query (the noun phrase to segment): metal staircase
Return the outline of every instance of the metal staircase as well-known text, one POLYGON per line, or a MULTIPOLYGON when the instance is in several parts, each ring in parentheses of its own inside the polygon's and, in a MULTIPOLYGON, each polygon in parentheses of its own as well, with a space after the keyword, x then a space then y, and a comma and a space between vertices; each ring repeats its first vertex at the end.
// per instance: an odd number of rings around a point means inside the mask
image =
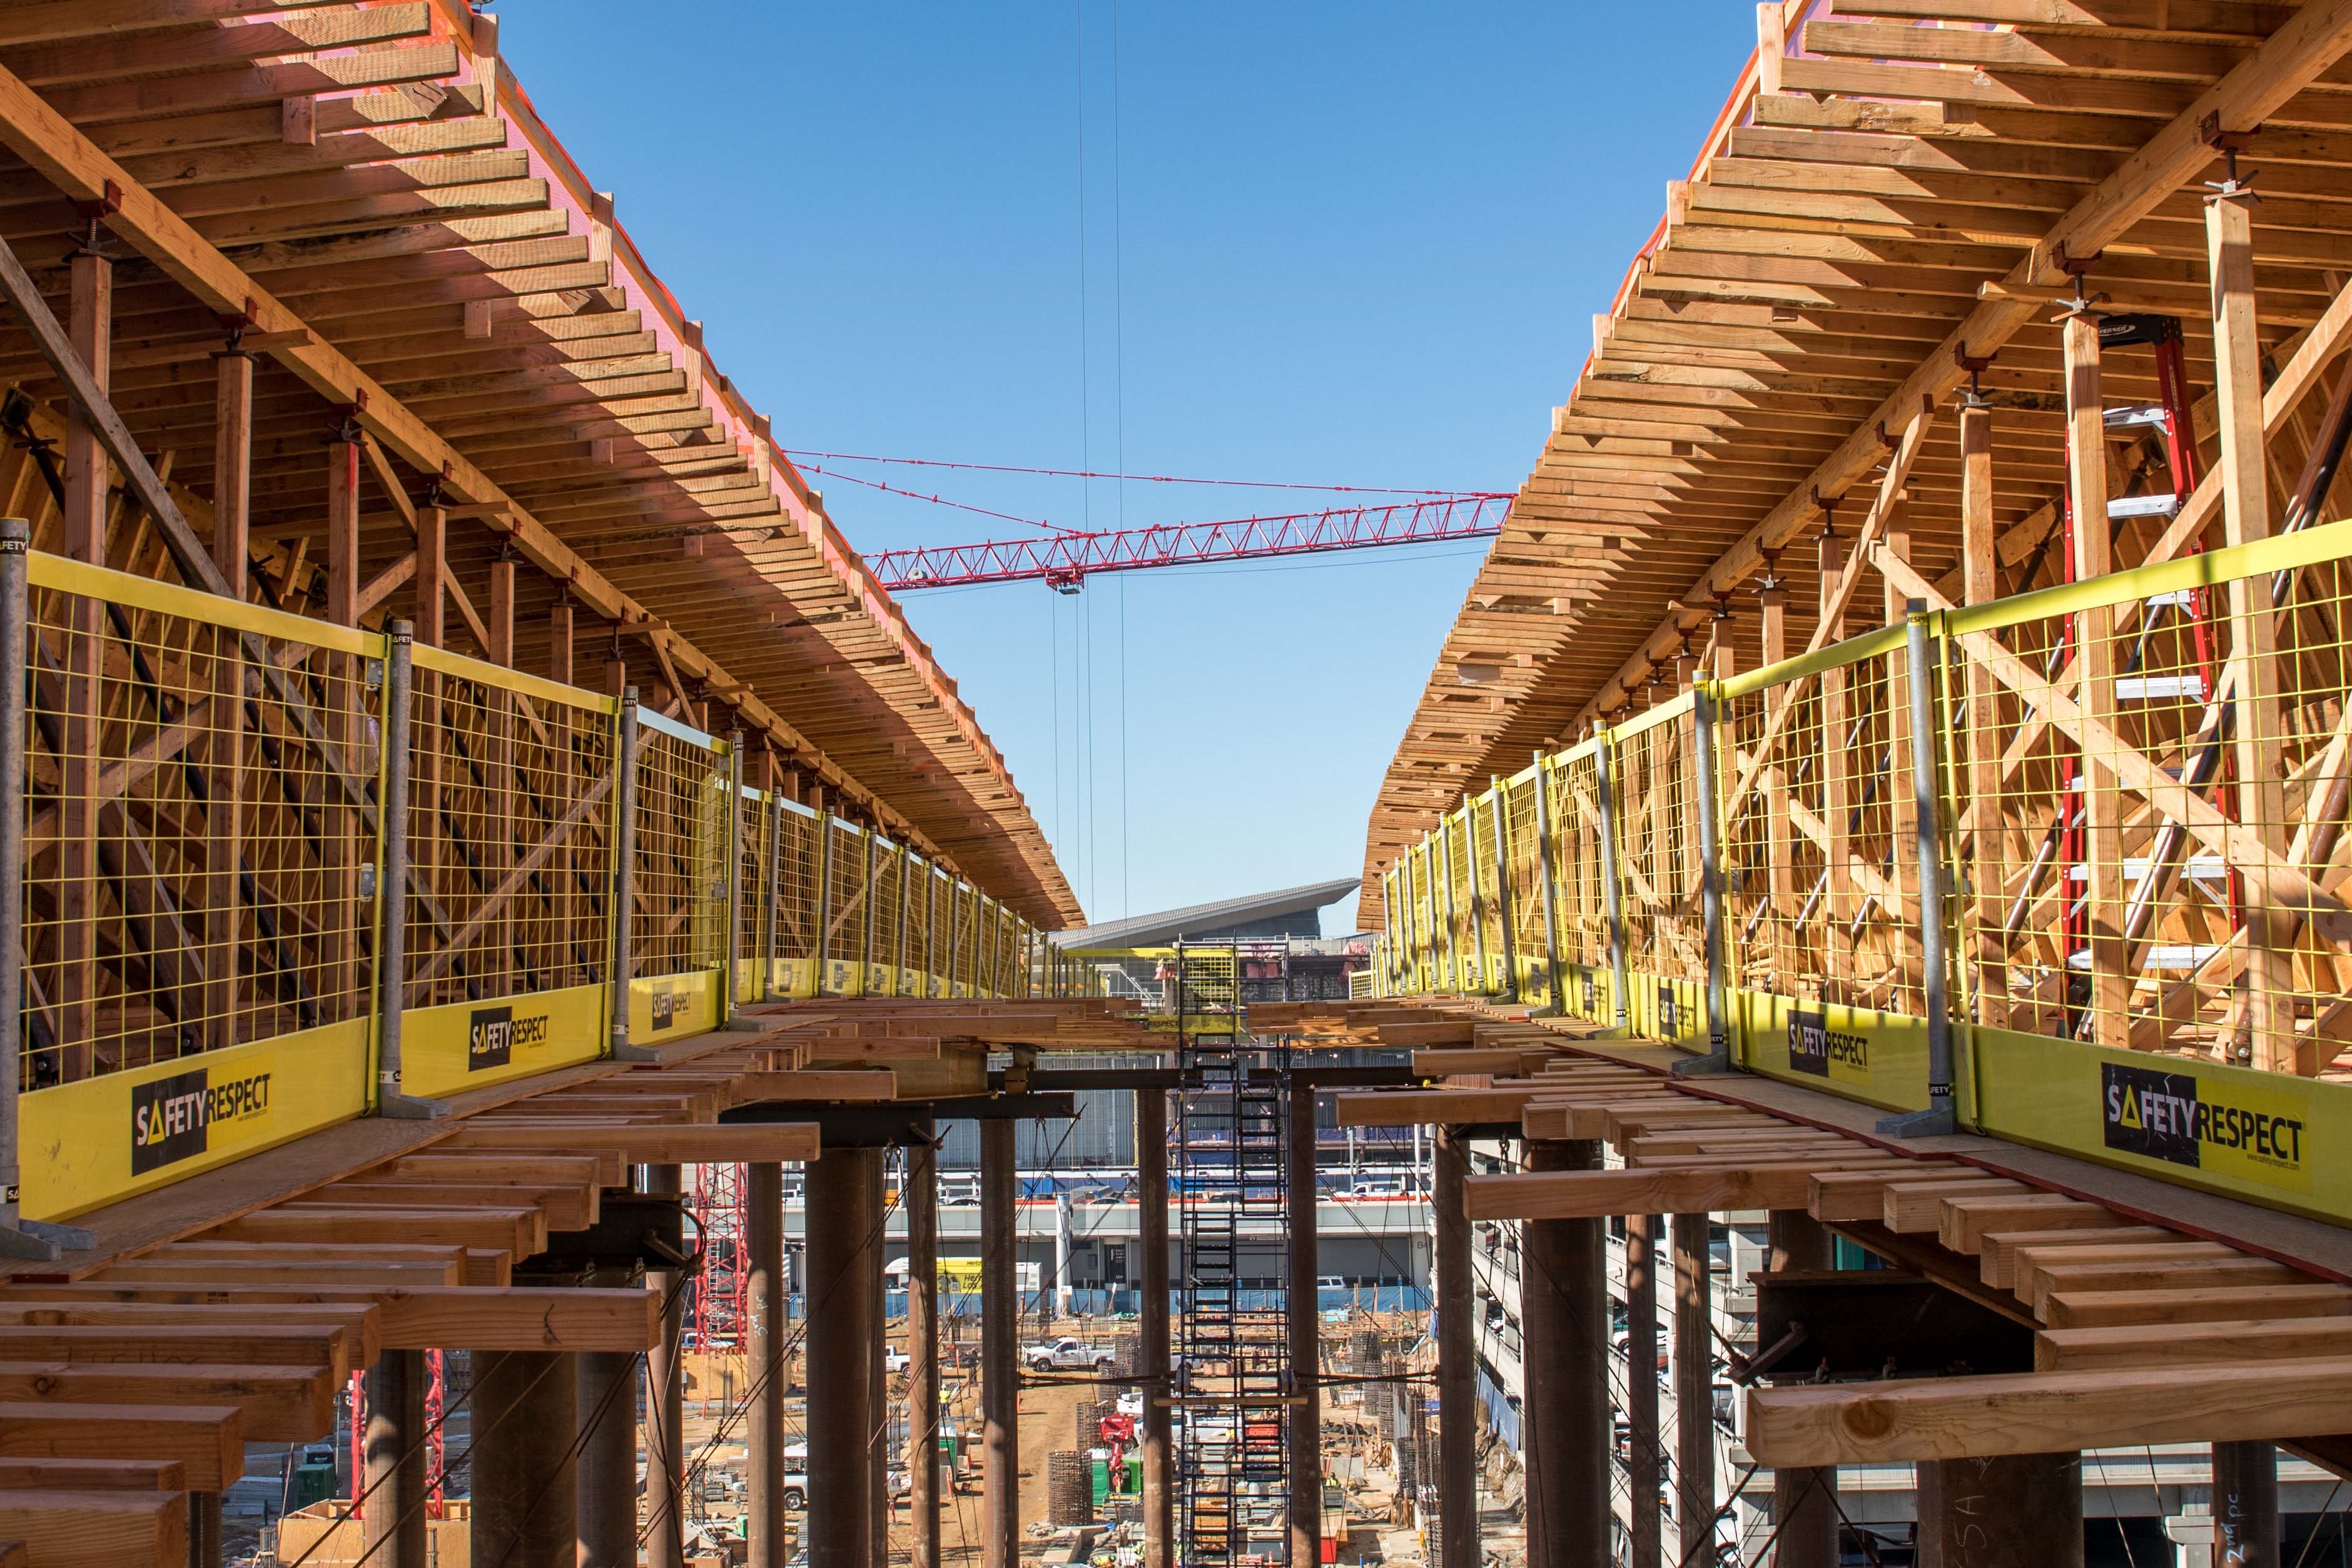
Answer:
POLYGON ((1288 1041, 1253 1042, 1243 1025, 1238 954, 1233 946, 1178 945, 1178 1063, 1181 1073, 1174 1167, 1181 1215, 1182 1270, 1177 1327, 1180 1411, 1179 1562, 1190 1568, 1286 1563, 1285 1420, 1289 1383, 1282 1280, 1244 1275, 1244 1236, 1276 1239, 1259 1267, 1279 1276, 1289 1209, 1287 1184, 1288 1041))

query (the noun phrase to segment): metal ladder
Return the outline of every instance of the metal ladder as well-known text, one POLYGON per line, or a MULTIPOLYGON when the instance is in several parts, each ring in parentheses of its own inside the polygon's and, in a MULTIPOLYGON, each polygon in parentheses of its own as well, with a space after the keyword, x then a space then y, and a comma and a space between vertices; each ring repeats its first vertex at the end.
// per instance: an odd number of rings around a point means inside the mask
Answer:
MULTIPOLYGON (((1263 1045, 1248 1039, 1241 1009, 1240 967, 1234 947, 1180 944, 1177 947, 1179 1090, 1175 1162, 1183 1246, 1178 1333, 1182 1434, 1179 1493, 1179 1562, 1190 1568, 1224 1568, 1286 1563, 1286 1507, 1287 1452, 1284 1428, 1289 1382, 1285 1313, 1279 1306, 1252 1305, 1244 1285, 1243 1244, 1245 1234, 1283 1236, 1287 1221, 1288 1049, 1286 1041, 1263 1045)), ((1261 1289, 1261 1302, 1288 1299, 1261 1289)))

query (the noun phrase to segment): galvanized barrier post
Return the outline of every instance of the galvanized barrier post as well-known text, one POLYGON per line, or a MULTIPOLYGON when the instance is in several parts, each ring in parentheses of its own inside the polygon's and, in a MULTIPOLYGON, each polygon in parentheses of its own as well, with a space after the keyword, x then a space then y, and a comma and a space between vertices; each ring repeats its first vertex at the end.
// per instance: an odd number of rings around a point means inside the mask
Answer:
POLYGON ((726 789, 728 831, 725 884, 722 997, 718 1023, 721 1030, 741 1028, 759 1030, 760 1024, 739 1017, 737 993, 741 956, 740 922, 744 901, 741 873, 742 734, 739 729, 727 736, 728 761, 726 789))
POLYGON ((1541 751, 1535 753, 1535 801, 1540 904, 1546 938, 1550 1009, 1555 1013, 1566 1012, 1566 997, 1562 979, 1559 923, 1556 906, 1556 871, 1553 855, 1549 787, 1541 751))
POLYGON ((1630 981, 1628 947, 1617 857, 1616 792, 1612 764, 1613 737, 1610 729, 1596 730, 1596 786, 1604 912, 1609 932, 1615 1027, 1630 1028, 1630 981))
POLYGON ((630 1043, 630 986, 634 971, 633 923, 639 730, 637 689, 630 685, 624 690, 616 719, 614 805, 612 900, 613 948, 608 980, 610 990, 610 1035, 608 1057, 619 1061, 658 1061, 658 1052, 630 1043))
POLYGON ((403 1088, 403 1019, 405 998, 405 931, 408 911, 408 835, 412 691, 413 627, 407 621, 394 621, 388 635, 383 689, 383 759, 378 816, 381 871, 377 897, 377 1114, 387 1118, 432 1120, 449 1115, 452 1109, 444 1102, 407 1094, 403 1088))
POLYGON ((25 518, 0 518, 0 1256, 37 1260, 57 1260, 65 1247, 89 1248, 93 1241, 86 1231, 21 1219, 19 1213, 19 1096, 23 1076, 23 947, 25 811, 29 794, 26 771, 26 675, 27 645, 29 524, 25 518))
POLYGON ((769 837, 764 895, 761 995, 773 998, 777 966, 780 956, 782 914, 782 845, 787 812, 781 789, 770 789, 768 805, 769 837))
POLYGON ((1491 980, 1484 926, 1485 903, 1476 828, 1475 801, 1465 799, 1465 841, 1470 899, 1469 914, 1473 938, 1473 956, 1477 979, 1474 990, 1486 991, 1491 980))
POLYGON ((1493 843, 1498 916, 1505 974, 1500 998, 1507 1002, 1517 1000, 1518 982, 1513 916, 1513 894, 1509 876, 1508 797, 1503 779, 1490 776, 1490 786, 1495 797, 1493 843))
POLYGON ((812 957, 814 968, 814 995, 824 995, 829 977, 832 874, 834 834, 832 812, 819 789, 816 801, 816 829, 817 836, 815 924, 812 957))
POLYGON ((1465 989, 1458 939, 1458 914, 1454 901, 1453 883, 1453 862, 1450 828, 1442 816, 1437 830, 1437 856, 1438 880, 1443 893, 1443 915, 1447 989, 1457 995, 1465 989))
POLYGON ((1728 1003, 1722 922, 1723 882, 1720 835, 1716 802, 1716 733, 1717 707, 1715 681, 1702 678, 1692 686, 1696 803, 1698 818, 1704 952, 1706 969, 1706 1014, 1710 1046, 1706 1056, 1675 1063, 1676 1076, 1730 1071, 1728 1003))
POLYGON ((1940 1136, 1958 1131, 1953 1090, 1955 1078, 1948 988, 1941 831, 1938 814, 1936 719, 1929 664, 1932 648, 1939 655, 1942 645, 1932 642, 1924 601, 1914 600, 1907 604, 1906 647, 1916 840, 1915 849, 1919 893, 1919 927, 1925 977, 1925 1008, 1928 1044, 1927 1107, 1920 1112, 1882 1119, 1877 1129, 1882 1134, 1901 1137, 1940 1136))

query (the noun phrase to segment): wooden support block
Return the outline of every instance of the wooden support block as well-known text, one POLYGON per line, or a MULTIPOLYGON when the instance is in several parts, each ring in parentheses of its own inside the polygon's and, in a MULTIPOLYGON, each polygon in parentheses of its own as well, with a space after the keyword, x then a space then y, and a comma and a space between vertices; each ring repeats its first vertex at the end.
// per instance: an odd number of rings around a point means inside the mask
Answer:
POLYGON ((269 1284, 352 1284, 388 1289, 403 1285, 458 1284, 465 1282, 464 1260, 454 1256, 446 1263, 396 1263, 369 1266, 336 1262, 299 1265, 249 1260, 206 1260, 161 1257, 132 1259, 106 1266, 89 1278, 106 1283, 269 1284))
POLYGON ((2053 1291, 2043 1302, 2043 1322, 2052 1329, 2148 1324, 2210 1322, 2242 1319, 2329 1316, 2352 1313, 2352 1287, 2315 1282, 2309 1283, 2226 1288, 2193 1286, 2131 1291, 2089 1289, 2053 1291))
POLYGON ((941 1054, 941 1040, 936 1036, 892 1034, 887 1035, 862 1035, 853 1038, 827 1038, 812 1045, 809 1052, 810 1060, 831 1065, 852 1062, 937 1060, 941 1054))
POLYGON ((26 1404, 233 1406, 242 1413, 246 1437, 255 1441, 307 1442, 331 1435, 334 1427, 334 1400, 342 1380, 324 1366, 254 1365, 117 1362, 40 1362, 10 1357, 0 1360, 0 1400, 26 1404))
POLYGON ((32 1293, 58 1291, 60 1287, 30 1287, 0 1299, 0 1327, 37 1328, 68 1326, 113 1327, 128 1330, 163 1324, 200 1327, 232 1334, 257 1322, 283 1328, 317 1328, 340 1331, 343 1338, 332 1342, 329 1368, 340 1376, 373 1364, 381 1347, 380 1322, 372 1301, 362 1297, 348 1301, 274 1307, 263 1314, 240 1305, 105 1300, 84 1296, 56 1300, 32 1293))
POLYGON ((467 1249, 464 1269, 464 1283, 468 1286, 488 1288, 506 1288, 511 1284, 513 1254, 502 1249, 467 1249))
POLYGON ((1605 1218, 1624 1215, 1700 1213, 1720 1210, 1790 1208, 1803 1206, 1814 1173, 1810 1166, 1748 1165, 1663 1171, 1642 1169, 1562 1172, 1473 1176, 1465 1184, 1465 1209, 1473 1220, 1605 1218))
POLYGON ((627 1182, 627 1163, 616 1155, 545 1156, 504 1156, 494 1155, 427 1154, 407 1156, 373 1168, 352 1178, 364 1183, 428 1181, 456 1185, 593 1185, 601 1188, 623 1186, 627 1182))
POLYGON ((78 1490, 144 1490, 182 1491, 186 1490, 184 1468, 177 1462, 138 1459, 58 1458, 0 1458, 0 1489, 14 1490, 35 1488, 78 1490))
POLYGON ((2196 1325, 2134 1325, 2041 1331, 2036 1336, 2036 1371, 2076 1371, 2105 1367, 2217 1364, 2294 1359, 2352 1357, 2352 1314, 2279 1320, 2223 1321, 2196 1325))
POLYGON ((2189 1239, 2179 1233, 2154 1227, 2121 1225, 2107 1227, 2029 1231, 1989 1232, 1980 1239, 1980 1278, 1988 1286, 2012 1291, 2018 1282, 2018 1254, 2027 1249, 2061 1249, 2112 1242, 2162 1243, 2168 1239, 2189 1239))
POLYGON ((1894 1166, 1902 1162, 1902 1156, 1861 1145, 1846 1144, 1825 1148, 1769 1155, 1740 1153, 1657 1156, 1643 1161, 1636 1168, 1656 1170, 1712 1168, 1741 1163, 1768 1163, 1778 1166, 1801 1166, 1812 1170, 1837 1170, 1894 1166))
POLYGON ((1599 1136, 1614 1145, 1649 1131, 1711 1126, 1743 1125, 1767 1128, 1777 1124, 1774 1120, 1747 1108, 1701 1101, 1687 1096, 1670 1095, 1654 1103, 1615 1103, 1580 1109, 1572 1120, 1581 1135, 1599 1136), (1581 1134, 1581 1128, 1593 1129, 1589 1134, 1581 1134))
POLYGON ((461 1209, 363 1207, 280 1207, 251 1213, 215 1228, 206 1235, 229 1239, 280 1242, 347 1240, 372 1236, 386 1240, 505 1250, 518 1256, 530 1257, 546 1249, 547 1226, 544 1215, 535 1207, 461 1209))
POLYGON ((653 1116, 687 1123, 708 1123, 715 1119, 721 1104, 715 1091, 694 1094, 607 1092, 606 1093, 546 1094, 515 1102, 499 1108, 499 1118, 508 1120, 550 1117, 653 1116))
POLYGON ((141 1490, 0 1490, 0 1538, 17 1546, 16 1562, 25 1564, 105 1563, 110 1568, 183 1568, 190 1561, 186 1495, 141 1490))
POLYGON ((181 1464, 190 1490, 223 1491, 243 1473, 243 1430, 240 1414, 233 1407, 159 1407, 111 1405, 35 1405, 0 1401, 0 1458, 116 1458, 128 1455, 181 1464))
POLYGON ((29 1361, 284 1365, 333 1370, 352 1368, 351 1334, 340 1325, 257 1322, 250 1320, 231 1329, 194 1324, 83 1325, 0 1324, 0 1360, 29 1361))
POLYGON ((1759 1465, 1790 1468, 2074 1451, 2096 1448, 2332 1436, 2345 1425, 2347 1402, 2352 1400, 2352 1357, 2247 1364, 2185 1388, 2181 1373, 2169 1367, 1752 1388, 1748 1396, 1747 1448, 1759 1465))
POLYGON ((1945 1198, 1973 1194, 2021 1193, 2032 1190, 2021 1183, 1988 1174, 1918 1182, 1893 1182, 1882 1190, 1881 1220, 1888 1229, 1900 1233, 1926 1233, 1938 1230, 1945 1198))
POLYGON ((1528 1101, 1541 1091, 1532 1085, 1512 1089, 1372 1091, 1339 1093, 1334 1097, 1339 1126, 1467 1125, 1518 1122, 1528 1101))
POLYGON ((476 1185, 465 1186, 430 1181, 413 1183, 340 1183, 276 1206, 278 1210, 352 1206, 402 1207, 420 1206, 454 1207, 474 1204, 498 1207, 533 1207, 542 1211, 550 1232, 581 1230, 594 1224, 600 1208, 599 1191, 595 1186, 566 1187, 476 1185))
POLYGON ((1913 1161, 1899 1167, 1819 1173, 1811 1180, 1804 1205, 1816 1218, 1827 1223, 1878 1222, 1884 1211, 1883 1191, 1894 1181, 1930 1180, 1966 1176, 1970 1167, 1930 1161, 1913 1161))
POLYGON ((1698 1157, 1717 1161, 1743 1158, 1787 1163, 1823 1156, 1833 1157, 1868 1149, 1867 1145, 1843 1139, 1806 1140, 1778 1138, 1743 1142, 1729 1134, 1695 1133, 1651 1134, 1631 1140, 1622 1148, 1628 1165, 1648 1167, 1673 1159, 1698 1157))
POLYGON ((574 1153, 596 1148, 637 1164, 804 1163, 819 1156, 819 1128, 813 1123, 782 1123, 695 1126, 613 1124, 590 1127, 537 1126, 491 1128, 467 1124, 431 1146, 436 1151, 474 1150, 526 1152, 543 1148, 574 1153))
POLYGON ((502 1351, 640 1352, 655 1343, 659 1334, 660 1292, 652 1290, 509 1287, 501 1289, 430 1290, 388 1293, 381 1299, 385 1348, 399 1350, 467 1348, 502 1351))
POLYGON ((1939 1239, 1947 1249, 1965 1254, 1979 1251, 1983 1235, 1995 1230, 2093 1228, 2129 1223, 2104 1206, 2053 1193, 2034 1192, 2014 1197, 1956 1197, 1945 1203, 1938 1228, 1939 1239))
POLYGON ((896 1099, 896 1074, 887 1069, 839 1070, 745 1073, 737 1080, 738 1103, 777 1102, 878 1103, 896 1099))
POLYGON ((1416 1075, 1435 1078, 1462 1074, 1486 1074, 1514 1078, 1539 1070, 1544 1052, 1490 1047, 1468 1047, 1415 1051, 1412 1054, 1412 1069, 1416 1075))
POLYGON ((2235 1257, 2196 1260, 2089 1263, 2046 1260, 2036 1265, 2021 1297, 2029 1300, 2042 1322, 2051 1322, 2047 1300, 2053 1294, 2091 1291, 2106 1292, 2289 1284, 2309 1279, 2284 1265, 2241 1253, 2235 1257))
POLYGON ((2038 1308, 2055 1282, 2097 1277, 2100 1270, 2136 1269, 2160 1277, 2179 1271, 2246 1263, 2266 1266, 2251 1277, 2257 1280, 2271 1269, 2292 1274, 2283 1265, 2252 1257, 2226 1245, 2183 1236, 2163 1242, 2113 1242, 2103 1240, 2079 1246, 2022 1249, 2014 1255, 2013 1292, 2038 1308))

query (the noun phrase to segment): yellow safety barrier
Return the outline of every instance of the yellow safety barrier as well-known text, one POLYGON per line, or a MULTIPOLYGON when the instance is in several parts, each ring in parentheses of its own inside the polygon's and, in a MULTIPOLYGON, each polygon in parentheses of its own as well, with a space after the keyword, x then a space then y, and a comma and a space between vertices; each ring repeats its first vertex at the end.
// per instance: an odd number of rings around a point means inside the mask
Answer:
POLYGON ((742 782, 730 743, 616 699, 427 646, 57 558, 0 549, 0 617, 22 632, 26 676, 6 712, 21 760, 8 827, 23 860, 17 999, 0 1009, 20 1062, 22 1214, 65 1218, 350 1118, 711 1029, 740 1003, 819 994, 1013 996, 1100 993, 1100 977, 1051 951, 1026 922, 900 845, 742 782), (390 840, 378 804, 405 800, 390 840))
MULTIPOLYGON (((1496 991, 1696 1050, 1721 1044, 1734 1064, 1902 1112, 1948 1104, 1960 1125, 2284 1207, 2352 1221, 2352 1184, 2326 1175, 2336 1126, 2352 1135, 2352 1087, 2318 1080, 2352 1034, 2352 521, 1972 607, 1930 600, 1916 619, 1727 679, 1704 678, 1468 801, 1391 867, 1374 972, 1383 992, 1496 991), (1481 970, 1447 901, 1503 904, 1517 967, 1481 970), (1445 867, 1493 821, 1499 804, 1503 842, 1467 890, 1445 867), (1930 1099, 1941 1038, 1950 1097, 1930 1099)), ((1897 586, 1933 594, 1898 561, 1880 560, 1897 586)))

